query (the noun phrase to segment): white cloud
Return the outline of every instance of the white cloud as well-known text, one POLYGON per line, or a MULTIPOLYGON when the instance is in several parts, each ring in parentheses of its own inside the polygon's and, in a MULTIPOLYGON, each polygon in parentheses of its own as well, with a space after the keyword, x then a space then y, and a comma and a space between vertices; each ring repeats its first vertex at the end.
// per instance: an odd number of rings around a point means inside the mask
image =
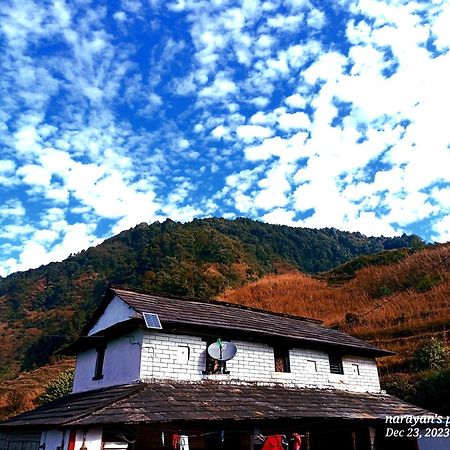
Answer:
POLYGON ((306 99, 299 94, 298 93, 287 97, 285 100, 285 102, 289 107, 299 109, 304 109, 306 105, 306 99))
POLYGON ((291 189, 291 185, 289 179, 296 167, 286 164, 277 163, 272 165, 271 169, 266 172, 266 176, 258 181, 258 185, 261 189, 255 194, 254 201, 256 207, 265 210, 269 210, 278 207, 286 206, 289 202, 288 193, 291 189))
POLYGON ((45 187, 50 186, 51 176, 45 169, 40 166, 34 165, 27 165, 22 167, 17 170, 17 175, 22 176, 24 183, 34 186, 45 187))
POLYGON ((225 127, 222 125, 220 125, 218 126, 212 130, 211 135, 215 138, 221 139, 220 138, 230 135, 229 134, 229 130, 225 127))
POLYGON ((6 186, 10 186, 16 183, 15 174, 15 166, 16 168, 14 161, 8 160, 0 160, 0 185, 6 186))
POLYGON ((147 2, 128 0, 109 8, 54 0, 45 9, 34 0, 6 1, 0 26, 3 41, 0 81, 0 141, 2 148, 0 183, 5 193, 0 240, 4 254, 1 265, 12 270, 72 251, 65 235, 86 243, 100 239, 97 223, 101 223, 104 237, 140 222, 171 216, 183 220, 212 212, 230 217, 243 214, 269 221, 307 226, 331 226, 373 234, 413 231, 418 220, 429 221, 429 234, 443 240, 448 234, 448 180, 450 132, 448 125, 450 61, 448 29, 450 6, 442 2, 390 2, 383 0, 342 0, 331 6, 307 0, 270 1, 244 0, 239 5, 221 1, 147 2), (343 31, 337 40, 327 23, 343 31), (176 33, 167 25, 169 19, 178 25, 176 33), (10 238, 18 245, 7 247, 10 238))
POLYGON ((19 260, 14 262, 10 260, 10 266, 8 271, 21 271, 30 268, 35 268, 53 261, 61 261, 72 253, 76 253, 91 246, 96 245, 101 241, 92 234, 94 226, 79 223, 71 225, 65 223, 64 234, 60 243, 51 250, 47 250, 47 245, 52 242, 58 233, 51 230, 38 230, 24 246, 19 256, 19 260))
POLYGON ((260 36, 259 37, 255 44, 258 50, 268 49, 269 48, 273 45, 275 41, 270 35, 264 34, 260 36))
POLYGON ((250 142, 252 141, 266 138, 272 135, 273 131, 271 129, 257 125, 243 125, 238 127, 237 127, 236 131, 238 138, 243 140, 246 142, 250 142))
POLYGON ((211 85, 202 89, 199 93, 199 98, 206 98, 210 99, 215 100, 227 97, 237 91, 237 87, 235 83, 231 80, 227 78, 225 74, 219 74, 211 85))
POLYGON ((38 143, 39 138, 38 134, 33 126, 25 126, 15 133, 16 142, 15 147, 18 152, 27 154, 39 151, 41 147, 38 143))
POLYGON ((119 22, 123 22, 126 21, 127 17, 126 13, 123 11, 119 11, 113 14, 113 18, 119 22))
POLYGON ((314 8, 308 13, 307 20, 307 25, 315 29, 319 30, 323 28, 325 26, 326 22, 326 18, 324 13, 318 9, 314 8))
POLYGON ((281 130, 286 131, 303 129, 306 130, 310 128, 311 124, 308 115, 303 112, 297 112, 291 114, 287 113, 280 115, 277 120, 278 120, 279 126, 281 130))
POLYGON ((262 221, 272 224, 281 225, 294 226, 298 226, 298 222, 294 221, 295 213, 296 212, 292 211, 286 210, 282 208, 277 208, 268 213, 262 216, 262 221))
POLYGON ((304 19, 304 15, 300 13, 300 14, 286 16, 281 14, 277 14, 276 16, 268 18, 267 23, 269 27, 281 30, 284 32, 295 32, 303 21, 304 19))
POLYGON ((21 201, 16 199, 13 199, 5 201, 0 209, 0 218, 5 217, 19 217, 24 216, 26 212, 21 201))
POLYGON ((254 104, 256 107, 260 108, 264 108, 269 104, 269 100, 267 97, 259 96, 257 97, 255 97, 250 100, 250 103, 254 104))
POLYGON ((17 241, 29 235, 34 231, 34 227, 30 225, 6 224, 0 230, 0 239, 3 239, 11 241, 17 241))
POLYGON ((432 197, 437 203, 442 210, 449 211, 449 216, 450 214, 450 187, 440 188, 435 187, 432 191, 432 197))
POLYGON ((44 245, 53 243, 58 237, 59 235, 57 231, 53 230, 39 230, 35 232, 33 236, 33 240, 40 244, 44 245))
POLYGON ((450 242, 450 214, 447 214, 434 224, 433 229, 434 234, 433 237, 436 241, 441 242, 450 242))

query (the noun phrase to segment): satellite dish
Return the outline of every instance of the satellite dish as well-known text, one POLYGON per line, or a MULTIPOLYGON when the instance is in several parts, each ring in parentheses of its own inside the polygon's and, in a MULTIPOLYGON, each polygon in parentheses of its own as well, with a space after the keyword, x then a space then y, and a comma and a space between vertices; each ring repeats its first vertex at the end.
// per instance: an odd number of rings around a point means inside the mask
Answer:
POLYGON ((230 342, 223 342, 219 339, 218 341, 213 343, 209 345, 207 351, 210 357, 216 360, 221 361, 227 361, 233 359, 237 352, 237 348, 236 345, 230 342))

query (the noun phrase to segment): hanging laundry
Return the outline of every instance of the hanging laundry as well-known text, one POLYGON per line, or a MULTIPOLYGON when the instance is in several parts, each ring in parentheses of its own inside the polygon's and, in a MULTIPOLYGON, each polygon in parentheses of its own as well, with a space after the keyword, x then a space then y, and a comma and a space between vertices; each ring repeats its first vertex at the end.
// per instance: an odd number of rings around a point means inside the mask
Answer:
POLYGON ((179 446, 179 442, 180 438, 179 434, 173 434, 172 442, 172 446, 174 450, 178 450, 179 446))
POLYGON ((297 433, 293 433, 293 450, 299 450, 301 449, 302 441, 301 436, 297 433))
POLYGON ((284 450, 284 449, 282 445, 282 435, 270 435, 272 436, 268 436, 263 445, 262 450, 284 450))
POLYGON ((179 440, 179 446, 180 450, 189 450, 189 437, 186 435, 180 435, 179 440))

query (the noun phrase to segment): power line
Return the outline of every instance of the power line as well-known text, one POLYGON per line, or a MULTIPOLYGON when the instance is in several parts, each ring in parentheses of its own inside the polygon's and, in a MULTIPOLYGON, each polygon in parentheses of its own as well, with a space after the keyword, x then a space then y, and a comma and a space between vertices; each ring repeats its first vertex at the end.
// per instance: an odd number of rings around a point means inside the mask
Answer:
POLYGON ((399 295, 412 287, 422 280, 430 273, 450 259, 450 254, 444 258, 438 263, 433 266, 427 271, 423 274, 417 279, 407 286, 404 287, 382 302, 377 304, 376 306, 369 310, 357 316, 358 320, 359 319, 379 309, 391 301, 399 295))

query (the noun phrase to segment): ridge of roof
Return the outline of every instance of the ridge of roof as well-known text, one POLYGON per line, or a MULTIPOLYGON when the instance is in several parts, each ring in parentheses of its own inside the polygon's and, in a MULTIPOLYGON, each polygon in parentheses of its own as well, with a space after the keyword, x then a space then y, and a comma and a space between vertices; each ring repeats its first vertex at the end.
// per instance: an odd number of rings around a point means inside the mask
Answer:
POLYGON ((254 308, 244 308, 234 304, 229 305, 215 301, 195 301, 172 297, 165 297, 148 293, 115 287, 110 289, 109 297, 117 296, 141 315, 145 312, 153 312, 158 314, 162 323, 204 327, 218 330, 248 333, 278 339, 283 339, 307 342, 317 346, 331 346, 351 349, 358 352, 370 353, 374 356, 384 356, 392 353, 334 328, 326 327, 320 322, 300 319, 296 316, 277 314, 254 308))
POLYGON ((323 320, 301 316, 267 310, 263 309, 220 300, 202 298, 175 296, 170 294, 154 293, 137 289, 130 289, 125 287, 113 285, 109 289, 113 291, 120 291, 153 297, 184 301, 191 301, 199 303, 230 307, 235 309, 246 310, 275 316, 288 318, 321 325, 323 324, 323 320))

